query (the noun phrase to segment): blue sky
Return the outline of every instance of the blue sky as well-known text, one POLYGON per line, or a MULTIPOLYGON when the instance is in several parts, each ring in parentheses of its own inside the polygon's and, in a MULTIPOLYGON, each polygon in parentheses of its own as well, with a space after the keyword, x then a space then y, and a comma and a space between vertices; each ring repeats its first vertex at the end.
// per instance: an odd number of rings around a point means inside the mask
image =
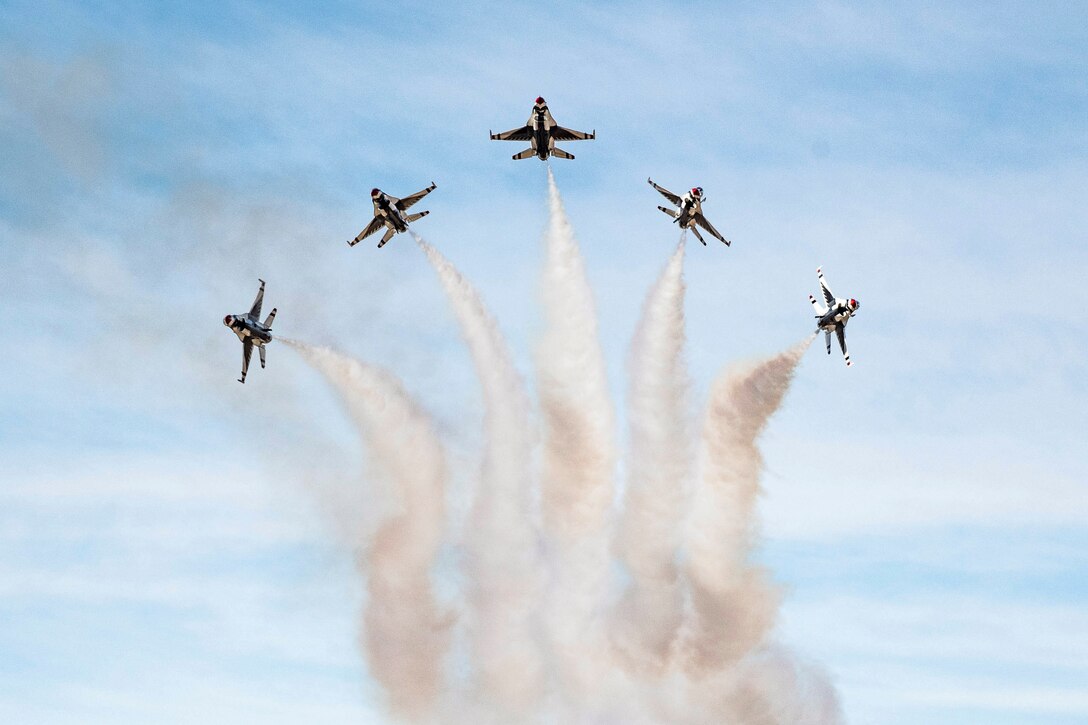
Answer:
POLYGON ((781 638, 832 673, 850 723, 1056 723, 1088 721, 1088 492, 1085 293, 1088 152, 1088 10, 1076 4, 983 3, 637 4, 511 3, 435 8, 427 4, 69 3, 3 2, 0 15, 0 327, 4 332, 0 400, 0 719, 9 722, 381 722, 381 700, 354 648, 360 593, 350 550, 367 523, 355 438, 329 393, 287 348, 270 347, 269 367, 237 386, 238 345, 220 326, 221 315, 246 308, 261 275, 283 335, 332 344, 395 370, 437 417, 458 461, 474 461, 480 408, 471 366, 430 268, 404 237, 382 250, 344 245, 368 217, 367 190, 377 185, 399 196, 437 181, 421 231, 482 290, 527 374, 539 318, 535 290, 545 218, 543 169, 483 135, 522 123, 533 97, 544 94, 561 124, 599 133, 554 170, 587 260, 616 400, 622 404, 626 352, 644 295, 675 243, 645 177, 673 188, 705 187, 708 216, 735 244, 688 250, 689 360, 699 399, 722 364, 781 350, 808 333, 815 266, 823 264, 835 292, 863 301, 850 335, 853 369, 813 348, 765 438, 764 557, 786 589, 781 638))

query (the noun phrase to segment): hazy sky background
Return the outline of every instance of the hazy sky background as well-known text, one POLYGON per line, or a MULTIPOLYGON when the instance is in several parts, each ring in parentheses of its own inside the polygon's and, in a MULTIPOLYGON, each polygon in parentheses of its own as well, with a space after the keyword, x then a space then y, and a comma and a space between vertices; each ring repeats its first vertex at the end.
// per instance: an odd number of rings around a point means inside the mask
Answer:
MULTIPOLYGON (((479 286, 527 375, 539 319, 536 289, 546 212, 544 164, 508 158, 521 147, 488 142, 486 134, 522 124, 536 95, 544 95, 560 124, 599 133, 597 141, 567 145, 578 160, 553 164, 594 285, 617 408, 622 412, 626 353, 645 293, 677 241, 645 177, 676 190, 703 185, 708 217, 734 244, 688 247, 689 359, 699 401, 723 364, 779 351, 809 334, 816 265, 823 265, 835 292, 863 303, 848 333, 854 368, 814 344, 765 439, 764 558, 786 591, 779 636, 832 673, 850 723, 1080 723, 1088 721, 1088 387, 1088 292, 1088 7, 1077 3, 655 4, 508 3, 437 8, 428 3, 75 3, 0 1, 0 655, 0 720, 7 722, 381 722, 381 697, 354 648, 360 593, 351 544, 368 525, 358 446, 348 422, 318 378, 284 345, 269 347, 269 367, 237 385, 241 349, 220 318, 247 310, 261 276, 281 335, 327 344, 394 369, 436 416, 462 470, 474 465, 481 407, 472 369, 431 268, 406 235, 383 247, 345 245, 369 220, 371 186, 402 196, 437 181, 417 229, 479 286)), ((464 507, 464 481, 450 503, 464 507)))

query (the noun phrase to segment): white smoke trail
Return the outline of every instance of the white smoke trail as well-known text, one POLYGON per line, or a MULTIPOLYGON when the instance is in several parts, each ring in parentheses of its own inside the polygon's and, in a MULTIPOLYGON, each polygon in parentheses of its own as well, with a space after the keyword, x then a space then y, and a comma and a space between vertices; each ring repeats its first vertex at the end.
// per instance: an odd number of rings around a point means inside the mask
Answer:
POLYGON ((540 643, 535 627, 542 589, 536 535, 532 520, 531 450, 533 441, 527 396, 496 323, 471 285, 437 249, 412 233, 438 275, 471 354, 482 388, 485 405, 485 440, 480 485, 476 493, 467 531, 468 575, 471 639, 479 686, 491 702, 507 707, 508 715, 522 714, 540 700, 544 691, 540 643))
POLYGON ((748 366, 728 370, 714 382, 704 421, 702 473, 689 526, 687 576, 690 587, 692 611, 684 636, 684 668, 693 678, 720 671, 741 659, 761 643, 775 620, 778 594, 763 570, 748 561, 754 538, 754 511, 763 461, 755 442, 770 416, 777 410, 790 383, 797 364, 815 336, 780 354, 748 366))
POLYGON ((367 580, 368 598, 361 641, 372 672, 388 693, 393 711, 406 718, 424 718, 430 714, 443 687, 443 662, 449 639, 450 617, 440 609, 433 593, 430 572, 442 543, 446 470, 444 450, 428 415, 417 405, 392 374, 325 348, 313 347, 300 342, 279 338, 294 349, 329 382, 343 400, 365 443, 379 472, 390 483, 394 509, 375 534, 362 563, 367 580))
POLYGON ((754 725, 837 725, 844 721, 838 697, 825 672, 816 666, 799 660, 797 656, 780 646, 771 645, 760 649, 740 664, 733 689, 729 693, 729 702, 725 707, 732 713, 729 721, 754 725))
POLYGON ((600 673, 606 648, 597 617, 605 599, 609 574, 608 530, 615 460, 614 423, 592 296, 577 244, 550 167, 548 177, 550 222, 545 236, 545 257, 541 291, 546 325, 536 354, 539 400, 544 422, 544 448, 541 493, 544 526, 554 547, 554 569, 548 609, 548 622, 563 689, 580 700, 600 691, 600 673))
POLYGON ((632 348, 629 367, 630 381, 628 397, 630 436, 627 490, 618 541, 618 550, 632 578, 613 623, 613 642, 625 666, 643 674, 660 675, 667 664, 683 615, 683 591, 677 560, 682 521, 686 513, 692 450, 687 408, 689 383, 683 359, 684 335, 684 294, 683 267, 685 244, 683 233, 679 245, 647 297, 632 348))

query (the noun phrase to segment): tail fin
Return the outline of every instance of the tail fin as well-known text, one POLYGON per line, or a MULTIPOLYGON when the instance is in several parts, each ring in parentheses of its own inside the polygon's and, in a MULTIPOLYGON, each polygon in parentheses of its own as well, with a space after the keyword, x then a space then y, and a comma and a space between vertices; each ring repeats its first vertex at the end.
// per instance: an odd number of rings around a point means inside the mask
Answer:
POLYGON ((387 231, 379 242, 377 246, 379 248, 383 247, 396 233, 396 230, 392 228, 387 231))
POLYGON ((277 309, 273 308, 263 323, 263 327, 270 328, 277 313, 277 309))
POLYGON ((829 329, 825 329, 825 338, 827 353, 829 356, 831 353, 831 332, 829 329))
POLYGON ((814 308, 817 317, 822 317, 829 310, 819 303, 819 302, 814 296, 810 294, 809 297, 810 302, 814 308))
POLYGON ((258 350, 260 362, 262 369, 264 369, 266 365, 266 349, 264 345, 258 346, 258 350))
POLYGON ((558 158, 568 159, 573 160, 575 156, 557 147, 553 147, 551 150, 552 155, 558 158))
POLYGON ((405 223, 411 223, 429 214, 429 211, 423 211, 418 213, 409 215, 405 218, 405 223))
POLYGON ((530 148, 511 156, 515 160, 521 160, 529 158, 536 155, 535 149, 530 148))

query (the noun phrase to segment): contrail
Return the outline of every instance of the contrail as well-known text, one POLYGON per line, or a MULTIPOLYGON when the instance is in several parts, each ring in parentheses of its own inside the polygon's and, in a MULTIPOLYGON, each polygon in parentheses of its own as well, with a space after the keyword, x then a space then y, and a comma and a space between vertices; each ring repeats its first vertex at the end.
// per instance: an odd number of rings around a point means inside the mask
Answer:
POLYGON ((764 639, 777 614, 778 595, 763 569, 748 561, 754 538, 754 511, 763 461, 755 442, 771 415, 777 410, 790 384, 796 366, 815 336, 810 337, 785 352, 750 365, 728 369, 714 383, 705 415, 702 439, 702 472, 689 527, 687 573, 693 607, 684 638, 685 670, 696 677, 720 670, 744 657, 764 639))
POLYGON ((372 673, 388 692, 393 711, 406 718, 422 718, 430 715, 443 688, 443 662, 449 639, 450 618, 438 605, 432 587, 430 572, 442 543, 446 471, 445 454, 431 420, 391 374, 324 347, 313 347, 297 341, 278 338, 296 350, 339 394, 380 472, 390 485, 394 507, 368 546, 362 572, 367 576, 368 597, 361 640, 372 673))
POLYGON ((609 572, 608 530, 615 460, 614 424, 592 295, 585 274, 582 258, 549 166, 548 181, 550 221, 545 236, 545 259, 541 282, 545 327, 536 356, 539 401, 544 421, 544 444, 541 494, 544 527, 553 547, 554 556, 548 619, 561 681, 567 690, 585 697, 599 690, 598 672, 605 647, 597 618, 607 591, 609 572))
POLYGON ((613 641, 624 665, 643 674, 660 675, 667 664, 683 615, 683 589, 677 562, 677 551, 681 543, 681 528, 689 493, 692 446, 689 425, 688 396, 689 382, 683 358, 684 341, 684 295, 683 266, 686 237, 682 232, 680 243, 647 297, 630 355, 628 403, 630 434, 627 489, 617 548, 632 577, 613 624, 613 641))
POLYGON ((473 359, 482 388, 485 407, 485 440, 480 484, 475 497, 466 536, 471 638, 478 685, 489 700, 506 708, 510 715, 522 714, 544 695, 544 683, 537 618, 542 586, 536 531, 533 525, 531 460, 533 436, 526 393, 499 329, 475 289, 441 253, 413 232, 416 240, 437 273, 473 359))

